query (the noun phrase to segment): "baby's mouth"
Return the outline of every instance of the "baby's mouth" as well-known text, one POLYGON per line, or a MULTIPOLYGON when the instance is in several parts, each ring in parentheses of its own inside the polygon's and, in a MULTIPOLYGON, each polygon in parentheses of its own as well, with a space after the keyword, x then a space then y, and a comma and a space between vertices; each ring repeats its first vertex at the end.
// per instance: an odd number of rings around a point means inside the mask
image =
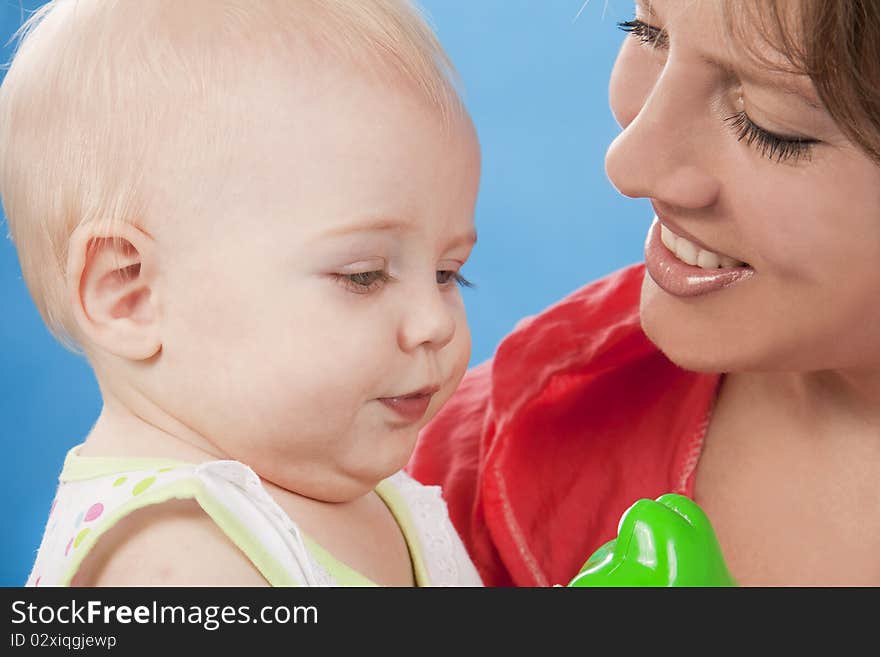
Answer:
POLYGON ((439 390, 439 386, 429 386, 404 395, 380 398, 378 400, 393 411, 401 418, 409 423, 421 420, 425 414, 430 404, 434 394, 439 390))

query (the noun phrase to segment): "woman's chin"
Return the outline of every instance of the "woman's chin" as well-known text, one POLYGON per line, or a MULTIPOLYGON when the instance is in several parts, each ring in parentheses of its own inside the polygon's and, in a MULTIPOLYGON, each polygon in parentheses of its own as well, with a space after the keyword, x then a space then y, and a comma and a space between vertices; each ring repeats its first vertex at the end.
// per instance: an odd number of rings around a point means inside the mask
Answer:
POLYGON ((650 341, 673 363, 686 370, 704 373, 721 373, 742 370, 746 365, 741 358, 737 358, 737 343, 731 336, 692 318, 682 318, 667 312, 653 312, 660 310, 654 306, 642 309, 641 320, 642 330, 650 341))
POLYGON ((755 346, 744 344, 742 327, 732 318, 724 318, 727 313, 716 304, 705 304, 706 300, 680 299, 662 290, 647 276, 641 292, 640 317, 642 329, 650 341, 673 363, 686 370, 705 373, 721 373, 741 370, 749 365, 743 356, 749 353, 748 347, 755 346))
POLYGON ((685 370, 703 373, 721 373, 732 371, 733 367, 729 357, 716 347, 709 345, 702 345, 698 348, 691 342, 681 340, 679 336, 668 336, 663 332, 654 331, 643 323, 643 330, 648 338, 671 362, 685 370))

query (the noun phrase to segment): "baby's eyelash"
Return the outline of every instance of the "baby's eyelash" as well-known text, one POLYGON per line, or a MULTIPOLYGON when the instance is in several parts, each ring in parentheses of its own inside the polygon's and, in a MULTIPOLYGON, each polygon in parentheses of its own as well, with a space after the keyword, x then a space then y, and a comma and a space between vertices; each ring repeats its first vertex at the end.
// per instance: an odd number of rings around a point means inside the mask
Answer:
POLYGON ((390 280, 391 276, 384 271, 378 270, 367 272, 361 272, 353 274, 337 274, 336 279, 345 288, 357 294, 365 294, 377 290, 390 280))
POLYGON ((777 162, 792 159, 796 161, 803 159, 809 160, 812 152, 812 148, 819 140, 797 137, 784 137, 770 132, 754 123, 743 110, 724 119, 733 130, 739 141, 745 140, 748 146, 753 146, 761 155, 777 162))
POLYGON ((468 280, 458 272, 447 270, 442 270, 437 272, 436 276, 438 285, 448 284, 451 280, 461 287, 473 288, 474 284, 468 280))
MULTIPOLYGON (((353 274, 336 274, 335 278, 346 289, 357 294, 367 294, 380 288, 393 278, 387 272, 379 270, 365 272, 361 272, 353 274)), ((458 272, 450 270, 441 270, 436 272, 436 281, 438 285, 447 285, 453 282, 462 287, 471 288, 475 285, 458 272)))
POLYGON ((641 42, 653 48, 664 49, 669 47, 668 35, 665 30, 650 25, 638 19, 633 20, 618 22, 617 27, 627 33, 636 38, 641 42))

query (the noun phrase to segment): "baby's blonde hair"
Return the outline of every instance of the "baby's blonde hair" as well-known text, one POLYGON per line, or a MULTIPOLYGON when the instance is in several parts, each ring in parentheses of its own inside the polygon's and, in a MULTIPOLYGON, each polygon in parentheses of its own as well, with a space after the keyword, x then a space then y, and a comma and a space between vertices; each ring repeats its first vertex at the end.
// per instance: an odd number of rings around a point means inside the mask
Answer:
POLYGON ((261 66, 280 52, 338 59, 404 79, 446 117, 461 110, 449 60, 418 10, 406 0, 54 0, 41 7, 21 28, 16 54, 0 90, 0 194, 27 286, 48 328, 67 346, 76 350, 76 330, 68 302, 65 282, 69 237, 79 225, 93 222, 109 235, 119 222, 139 223, 148 205, 149 188, 170 144, 174 158, 199 159, 223 146, 224 130, 206 127, 205 114, 211 109, 245 101, 224 97, 224 81, 260 76, 261 66))

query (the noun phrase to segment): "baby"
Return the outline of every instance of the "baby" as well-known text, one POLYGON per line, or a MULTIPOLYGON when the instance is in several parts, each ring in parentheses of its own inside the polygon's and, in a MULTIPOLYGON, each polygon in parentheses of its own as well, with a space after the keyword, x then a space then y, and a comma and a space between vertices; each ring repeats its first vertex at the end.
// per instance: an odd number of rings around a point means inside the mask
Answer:
POLYGON ((468 282, 459 274, 475 242, 473 218, 479 175, 479 148, 472 125, 456 94, 446 57, 415 9, 405 0, 54 0, 33 16, 0 91, 0 192, 28 287, 50 330, 86 356, 99 382, 104 407, 87 439, 68 453, 29 585, 480 585, 480 580, 449 520, 438 488, 422 486, 403 473, 419 431, 451 396, 469 361, 470 339, 459 287, 468 282))

